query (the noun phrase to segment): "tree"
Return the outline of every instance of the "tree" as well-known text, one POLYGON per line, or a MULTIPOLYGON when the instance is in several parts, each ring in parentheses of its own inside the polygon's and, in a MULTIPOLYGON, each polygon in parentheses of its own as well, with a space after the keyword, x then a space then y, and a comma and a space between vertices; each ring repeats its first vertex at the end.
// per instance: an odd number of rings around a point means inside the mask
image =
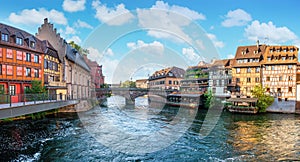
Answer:
POLYGON ((132 81, 126 80, 125 82, 121 83, 121 87, 126 88, 136 88, 136 83, 132 81))
POLYGON ((214 98, 211 90, 208 90, 205 94, 204 92, 204 96, 203 100, 204 106, 205 108, 209 108, 213 103, 214 98))
POLYGON ((29 94, 44 93, 46 92, 46 90, 44 86, 42 86, 42 82, 39 80, 33 80, 31 81, 32 87, 25 90, 26 93, 29 94))
POLYGON ((259 107, 259 112, 266 112, 266 109, 274 102, 274 98, 271 96, 265 93, 266 91, 266 89, 260 84, 261 85, 256 85, 252 91, 251 90, 252 95, 256 98, 258 98, 257 105, 258 109, 259 107))
POLYGON ((84 55, 88 55, 89 54, 89 50, 83 48, 77 44, 73 41, 72 41, 68 43, 70 44, 68 45, 70 45, 75 49, 81 54, 84 55))

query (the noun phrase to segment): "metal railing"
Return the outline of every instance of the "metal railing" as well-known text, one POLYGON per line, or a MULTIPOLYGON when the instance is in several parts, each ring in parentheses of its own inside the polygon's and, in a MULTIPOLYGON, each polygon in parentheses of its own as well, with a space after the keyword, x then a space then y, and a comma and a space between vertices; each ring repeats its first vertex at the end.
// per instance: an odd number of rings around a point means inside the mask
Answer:
MULTIPOLYGON (((24 103, 20 105, 25 105, 30 103, 33 104, 48 102, 64 101, 71 100, 75 100, 80 98, 74 98, 73 95, 55 94, 49 94, 43 93, 41 94, 17 94, 13 95, 7 94, 0 94, 0 105, 3 104, 9 104, 9 108, 10 107, 15 103, 24 103)), ((85 98, 81 98, 79 99, 83 99, 85 98)))

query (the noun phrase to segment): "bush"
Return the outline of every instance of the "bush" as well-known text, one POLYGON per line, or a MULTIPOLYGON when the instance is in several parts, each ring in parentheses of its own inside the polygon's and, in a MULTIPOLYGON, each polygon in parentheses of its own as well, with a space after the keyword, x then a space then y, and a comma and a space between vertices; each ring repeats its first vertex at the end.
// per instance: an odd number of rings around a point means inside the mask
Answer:
POLYGON ((274 98, 271 96, 266 94, 266 89, 260 85, 256 85, 252 91, 251 90, 252 95, 256 98, 258 98, 257 107, 259 108, 259 112, 266 112, 266 109, 274 102, 274 98))

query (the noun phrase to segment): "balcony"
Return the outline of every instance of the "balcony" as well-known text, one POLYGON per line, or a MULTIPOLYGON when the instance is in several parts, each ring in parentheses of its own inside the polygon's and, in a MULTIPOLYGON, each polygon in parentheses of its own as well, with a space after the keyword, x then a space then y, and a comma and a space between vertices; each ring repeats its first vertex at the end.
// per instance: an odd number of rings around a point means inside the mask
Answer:
POLYGON ((48 85, 51 86, 64 87, 66 87, 66 83, 64 82, 56 82, 52 81, 51 83, 50 81, 48 85))

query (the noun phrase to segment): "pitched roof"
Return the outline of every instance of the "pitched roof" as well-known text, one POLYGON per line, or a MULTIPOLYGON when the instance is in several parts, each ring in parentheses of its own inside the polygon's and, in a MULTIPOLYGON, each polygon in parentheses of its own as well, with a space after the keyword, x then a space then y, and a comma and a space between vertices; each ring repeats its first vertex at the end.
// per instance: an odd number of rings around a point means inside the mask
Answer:
POLYGON ((24 39, 23 44, 24 45, 17 45, 11 41, 7 42, 1 41, 1 44, 4 43, 11 46, 15 46, 16 47, 25 49, 30 50, 41 53, 43 53, 43 48, 42 41, 37 38, 33 35, 27 32, 17 28, 1 23, 0 24, 0 32, 3 33, 8 34, 10 39, 11 39, 12 36, 22 37, 20 38, 24 39), (35 48, 31 48, 29 45, 30 41, 34 41, 35 43, 35 48))
POLYGON ((264 54, 266 49, 266 45, 251 45, 249 46, 239 46, 236 51, 235 59, 254 58, 259 58, 264 54))
POLYGON ((168 76, 169 77, 179 78, 183 78, 184 76, 185 70, 174 66, 173 67, 169 67, 164 69, 159 70, 153 73, 149 78, 149 80, 153 80, 161 78, 164 78, 168 76))
POLYGON ((66 57, 69 60, 75 63, 76 64, 77 64, 83 68, 88 71, 90 71, 90 68, 84 60, 83 56, 81 56, 79 52, 68 44, 67 46, 66 57))

